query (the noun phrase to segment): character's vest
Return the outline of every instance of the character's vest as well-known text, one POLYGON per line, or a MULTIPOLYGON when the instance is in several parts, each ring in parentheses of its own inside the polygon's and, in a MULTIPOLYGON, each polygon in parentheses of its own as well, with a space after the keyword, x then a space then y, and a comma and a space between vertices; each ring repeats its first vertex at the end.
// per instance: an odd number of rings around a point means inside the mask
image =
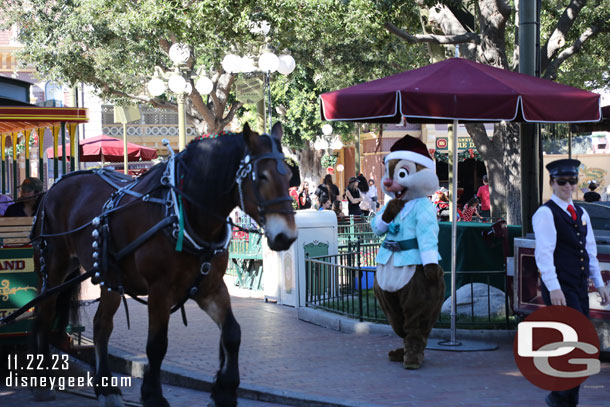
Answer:
POLYGON ((589 275, 589 257, 586 248, 587 225, 583 223, 582 217, 583 213, 582 207, 574 206, 577 214, 577 219, 574 221, 571 216, 562 209, 553 201, 549 201, 544 204, 552 210, 557 236, 557 241, 554 253, 554 262, 558 279, 561 285, 565 285, 573 287, 581 287, 589 275))

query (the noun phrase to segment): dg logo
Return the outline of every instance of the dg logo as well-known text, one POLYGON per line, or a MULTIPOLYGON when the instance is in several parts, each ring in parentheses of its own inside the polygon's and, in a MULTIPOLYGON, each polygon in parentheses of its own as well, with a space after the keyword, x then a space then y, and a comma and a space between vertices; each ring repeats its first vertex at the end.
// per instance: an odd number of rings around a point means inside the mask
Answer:
POLYGON ((559 391, 573 388, 581 384, 590 376, 600 372, 599 351, 599 338, 593 325, 586 316, 572 308, 564 306, 550 306, 541 309, 529 315, 524 322, 519 323, 513 346, 514 356, 519 369, 526 379, 536 386, 549 391, 559 391))

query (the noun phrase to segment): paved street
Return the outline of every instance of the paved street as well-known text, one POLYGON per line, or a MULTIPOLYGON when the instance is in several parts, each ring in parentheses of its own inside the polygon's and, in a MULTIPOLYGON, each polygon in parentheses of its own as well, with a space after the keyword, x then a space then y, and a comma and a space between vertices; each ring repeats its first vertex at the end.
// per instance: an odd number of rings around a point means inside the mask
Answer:
MULTIPOLYGON (((510 343, 501 343, 498 351, 468 352, 427 351, 424 367, 417 371, 405 371, 400 364, 387 361, 386 352, 400 345, 398 338, 389 335, 345 333, 298 320, 296 309, 266 302, 260 299, 233 297, 233 309, 242 329, 242 342, 240 354, 240 406, 247 407, 293 405, 310 406, 419 406, 452 407, 458 406, 483 407, 541 406, 546 392, 531 385, 522 377, 515 364, 510 343), (250 400, 258 397, 275 403, 250 400)), ((164 384, 164 393, 174 407, 205 406, 210 395, 202 391, 212 379, 218 365, 218 330, 209 317, 199 310, 195 303, 189 301, 187 308, 189 327, 184 327, 178 312, 170 320, 169 348, 163 366, 165 382, 199 388, 194 390, 164 384)), ((147 315, 145 306, 130 301, 131 330, 127 329, 124 310, 120 309, 116 315, 110 350, 116 361, 132 361, 128 366, 133 375, 140 376, 146 359, 145 352, 147 315)), ((603 362, 601 373, 587 379, 581 391, 581 407, 605 407, 610 399, 610 363, 603 362)), ((14 389, 0 388, 0 405, 11 402, 24 406, 94 406, 95 401, 60 392, 57 401, 47 404, 34 403, 26 389, 13 393, 14 389)), ((131 386, 123 389, 126 401, 139 401, 140 380, 134 379, 131 386)), ((86 328, 86 337, 92 334, 91 322, 96 306, 90 306, 83 310, 82 321, 86 328)))
MULTIPOLYGON (((349 334, 299 321, 295 309, 254 299, 241 298, 233 296, 233 310, 242 328, 242 341, 240 355, 241 388, 308 401, 307 405, 383 406, 427 406, 444 407, 467 406, 488 406, 507 407, 516 405, 531 406, 542 405, 546 392, 533 386, 522 377, 513 359, 512 346, 506 343, 500 344, 499 350, 484 352, 467 352, 427 351, 424 367, 417 371, 405 371, 400 364, 389 362, 386 357, 387 351, 400 345, 398 338, 393 336, 370 334, 349 334)), ((169 346, 163 369, 173 374, 211 380, 218 366, 218 330, 209 318, 191 301, 187 303, 188 327, 184 327, 178 312, 171 317, 169 346)), ((115 316, 115 330, 111 339, 112 353, 136 361, 145 361, 147 313, 145 307, 132 301, 130 305, 132 330, 127 330, 124 310, 120 309, 115 316)), ((605 407, 610 399, 610 363, 602 363, 602 373, 588 378, 581 392, 581 407, 605 407)), ((83 314, 83 322, 87 327, 86 335, 91 335, 91 324, 94 308, 90 307, 83 314)))

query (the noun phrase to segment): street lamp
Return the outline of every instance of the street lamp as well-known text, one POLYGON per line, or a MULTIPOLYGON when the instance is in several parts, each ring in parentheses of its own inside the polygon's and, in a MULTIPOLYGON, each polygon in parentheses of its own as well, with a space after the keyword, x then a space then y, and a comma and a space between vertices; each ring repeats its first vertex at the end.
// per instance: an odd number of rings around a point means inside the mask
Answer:
POLYGON ((333 137, 332 133, 333 129, 330 124, 325 124, 322 128, 323 136, 319 136, 314 142, 314 148, 319 151, 325 151, 325 153, 321 160, 322 167, 333 167, 336 162, 336 157, 332 155, 332 150, 340 150, 343 146, 343 144, 337 135, 333 137))
MULTIPOLYGON (((267 100, 268 118, 265 122, 265 130, 269 133, 272 120, 272 114, 270 84, 270 74, 276 71, 283 75, 288 75, 294 71, 296 64, 294 58, 289 54, 276 55, 272 47, 267 44, 262 50, 257 60, 258 66, 255 65, 253 57, 247 55, 242 57, 232 53, 226 55, 221 64, 224 70, 230 74, 262 72, 264 76, 263 86, 267 93, 267 100)), ((266 35, 269 29, 267 25, 266 30, 260 31, 266 35)))
MULTIPOLYGON (((155 67, 155 73, 149 82, 147 87, 150 94, 154 97, 160 96, 165 92, 167 88, 176 95, 178 110, 179 144, 179 151, 182 151, 186 145, 186 124, 185 111, 184 107, 186 96, 192 92, 192 86, 189 80, 184 76, 187 69, 187 63, 191 55, 188 45, 180 43, 174 43, 169 50, 169 56, 174 65, 173 70, 167 74, 162 71, 159 67, 155 67)), ((206 76, 201 74, 201 70, 198 70, 198 78, 196 79, 195 86, 198 92, 203 95, 211 93, 213 86, 212 81, 206 76)))

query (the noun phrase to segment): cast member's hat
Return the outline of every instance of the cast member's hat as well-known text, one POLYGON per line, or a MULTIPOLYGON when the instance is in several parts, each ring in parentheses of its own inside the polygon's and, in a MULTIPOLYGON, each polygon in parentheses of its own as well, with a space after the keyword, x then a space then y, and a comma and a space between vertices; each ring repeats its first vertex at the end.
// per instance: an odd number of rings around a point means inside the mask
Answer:
POLYGON ((435 162, 431 157, 427 147, 422 141, 411 136, 406 135, 394 143, 390 150, 391 151, 385 158, 384 162, 386 163, 390 160, 397 159, 402 159, 411 161, 421 165, 427 168, 434 169, 435 167, 435 162))
POLYGON ((551 178, 562 177, 560 176, 569 177, 577 177, 579 172, 579 167, 581 163, 579 160, 571 159, 561 159, 552 162, 546 165, 547 170, 548 170, 551 178))

